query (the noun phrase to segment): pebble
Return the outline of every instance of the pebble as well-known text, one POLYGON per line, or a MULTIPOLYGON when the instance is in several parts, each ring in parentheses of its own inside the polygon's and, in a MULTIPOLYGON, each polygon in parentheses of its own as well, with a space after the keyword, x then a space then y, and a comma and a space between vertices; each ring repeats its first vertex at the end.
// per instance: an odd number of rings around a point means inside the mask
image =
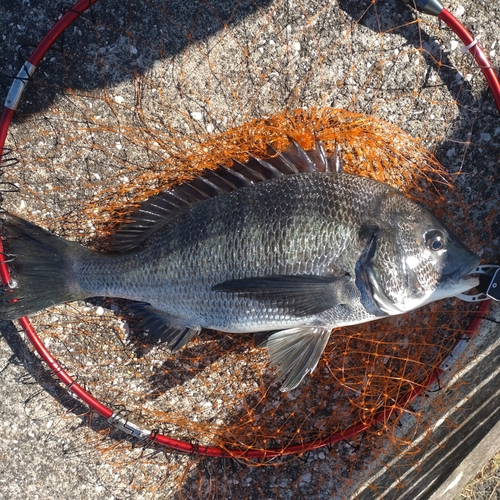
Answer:
POLYGON ((300 482, 308 483, 311 482, 312 477, 311 473, 306 473, 300 478, 300 482))

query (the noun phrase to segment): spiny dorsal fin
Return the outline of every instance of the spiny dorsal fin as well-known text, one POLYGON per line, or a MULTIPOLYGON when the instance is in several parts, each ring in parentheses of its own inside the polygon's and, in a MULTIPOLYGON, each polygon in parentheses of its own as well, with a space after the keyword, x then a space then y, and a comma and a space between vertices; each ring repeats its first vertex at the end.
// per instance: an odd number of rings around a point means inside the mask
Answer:
POLYGON ((269 144, 267 150, 268 158, 251 157, 249 161, 244 164, 234 160, 231 169, 219 164, 215 170, 206 170, 201 176, 197 176, 190 181, 182 183, 171 190, 163 192, 146 200, 131 216, 131 222, 124 223, 115 234, 111 243, 112 249, 121 252, 127 251, 137 247, 181 209, 194 203, 256 183, 286 175, 293 175, 306 172, 333 172, 338 171, 339 164, 337 152, 329 158, 326 153, 321 142, 316 140, 314 150, 306 151, 296 142, 291 140, 290 146, 284 151, 279 153, 269 144))

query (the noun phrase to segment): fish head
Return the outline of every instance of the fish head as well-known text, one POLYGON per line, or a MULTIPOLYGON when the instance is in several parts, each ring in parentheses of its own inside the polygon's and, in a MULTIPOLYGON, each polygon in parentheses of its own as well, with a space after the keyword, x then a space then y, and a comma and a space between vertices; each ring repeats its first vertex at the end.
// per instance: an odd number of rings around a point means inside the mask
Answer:
POLYGON ((479 258, 462 243, 456 235, 427 210, 398 192, 392 192, 382 201, 378 216, 379 224, 371 224, 375 229, 365 256, 365 262, 363 267, 364 279, 373 299, 381 310, 390 315, 399 314, 412 310, 434 301, 455 296, 479 285, 479 280, 469 275, 479 263, 479 258))

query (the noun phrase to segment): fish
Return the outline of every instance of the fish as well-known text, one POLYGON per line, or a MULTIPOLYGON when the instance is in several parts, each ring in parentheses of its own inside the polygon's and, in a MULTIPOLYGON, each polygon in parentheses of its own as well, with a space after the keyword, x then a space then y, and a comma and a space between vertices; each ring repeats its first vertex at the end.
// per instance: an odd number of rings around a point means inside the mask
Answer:
POLYGON ((220 165, 185 183, 147 199, 115 234, 110 252, 97 252, 58 236, 26 220, 9 213, 0 214, 0 231, 12 278, 0 293, 0 319, 13 320, 58 304, 100 296, 129 299, 128 313, 141 319, 141 324, 156 341, 165 342, 173 352, 183 347, 204 329, 235 333, 254 333, 269 353, 270 365, 277 369, 281 392, 295 389, 316 368, 333 329, 405 313, 429 303, 462 293, 478 285, 478 278, 470 276, 480 259, 428 210, 398 190, 381 182, 345 172, 337 149, 329 156, 320 140, 308 152, 293 140, 284 152, 276 152, 269 144, 267 157, 251 157, 245 164, 235 161, 232 168, 220 165))

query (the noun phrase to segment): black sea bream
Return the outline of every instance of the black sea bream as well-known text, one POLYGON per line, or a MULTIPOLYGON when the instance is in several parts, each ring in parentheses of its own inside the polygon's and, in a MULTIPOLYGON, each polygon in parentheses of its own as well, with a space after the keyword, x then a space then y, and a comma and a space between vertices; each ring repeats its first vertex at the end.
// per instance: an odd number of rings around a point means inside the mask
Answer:
POLYGON ((58 237, 22 219, 9 214, 1 215, 5 251, 12 256, 12 281, 0 296, 0 319, 15 319, 58 303, 98 296, 126 298, 138 302, 130 307, 154 338, 167 342, 172 351, 181 348, 203 328, 229 332, 266 332, 271 364, 279 369, 283 392, 294 388, 315 368, 334 327, 356 324, 409 311, 436 300, 456 295, 476 286, 479 280, 467 276, 480 261, 433 215, 397 190, 379 182, 343 172, 335 155, 328 159, 320 142, 308 153, 294 143, 283 153, 265 160, 252 159, 247 165, 236 164, 232 170, 221 167, 177 188, 148 199, 115 236, 115 253, 100 254, 58 237))

